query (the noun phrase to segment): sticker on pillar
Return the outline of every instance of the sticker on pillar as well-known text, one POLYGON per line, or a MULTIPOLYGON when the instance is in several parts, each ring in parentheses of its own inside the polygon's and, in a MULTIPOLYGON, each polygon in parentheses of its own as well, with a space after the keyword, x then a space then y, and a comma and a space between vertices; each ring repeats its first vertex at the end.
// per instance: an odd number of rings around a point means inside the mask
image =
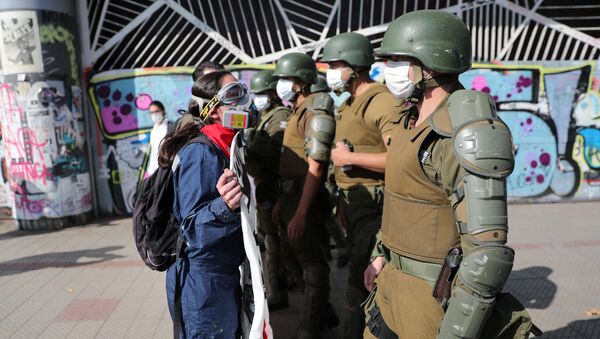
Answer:
POLYGON ((35 11, 9 11, 0 13, 0 56, 2 64, 2 71, 4 75, 22 73, 39 73, 43 72, 43 64, 41 46, 39 35, 39 28, 35 11))

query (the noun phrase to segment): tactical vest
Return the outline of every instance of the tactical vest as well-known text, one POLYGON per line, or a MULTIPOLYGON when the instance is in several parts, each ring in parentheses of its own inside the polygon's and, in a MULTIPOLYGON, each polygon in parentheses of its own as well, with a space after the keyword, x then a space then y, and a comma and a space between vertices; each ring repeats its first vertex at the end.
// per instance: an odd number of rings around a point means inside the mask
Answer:
MULTIPOLYGON (((427 137, 444 138, 433 130, 430 119, 411 129, 404 128, 410 114, 405 114, 400 121, 400 125, 395 129, 388 152, 393 155, 386 159, 384 210, 382 219, 381 238, 384 245, 391 250, 401 255, 422 261, 441 264, 451 247, 459 247, 460 239, 450 203, 443 189, 433 183, 425 174, 421 166, 420 159, 422 146, 427 137)), ((447 98, 432 115, 439 117, 448 118, 447 98)), ((430 154, 435 157, 439 155, 430 154)))
POLYGON ((290 116, 284 135, 280 161, 280 174, 282 178, 287 179, 300 178, 304 179, 308 170, 308 159, 304 151, 305 137, 304 127, 300 131, 300 125, 304 126, 304 124, 312 113, 307 108, 312 101, 312 96, 308 96, 301 105, 294 107, 290 116))
POLYGON ((257 128, 258 131, 264 131, 268 133, 266 134, 272 134, 268 132, 269 128, 269 125, 273 123, 280 123, 280 121, 276 121, 275 116, 276 118, 277 112, 278 113, 282 111, 286 111, 290 110, 286 107, 284 106, 277 106, 261 117, 261 119, 257 128))
MULTIPOLYGON (((368 126, 365 121, 365 112, 369 109, 377 108, 378 103, 375 98, 380 95, 391 95, 384 84, 374 83, 364 93, 357 97, 348 99, 353 100, 349 106, 348 101, 339 108, 336 117, 336 142, 346 139, 354 146, 354 152, 367 153, 379 153, 386 152, 386 148, 384 144, 379 130, 377 126, 368 126)), ((343 171, 341 167, 335 167, 335 178, 338 185, 342 190, 358 184, 363 185, 382 185, 384 181, 384 174, 375 172, 358 166, 353 166, 351 170, 343 171)), ((381 109, 389 109, 389 107, 381 107, 381 109)))

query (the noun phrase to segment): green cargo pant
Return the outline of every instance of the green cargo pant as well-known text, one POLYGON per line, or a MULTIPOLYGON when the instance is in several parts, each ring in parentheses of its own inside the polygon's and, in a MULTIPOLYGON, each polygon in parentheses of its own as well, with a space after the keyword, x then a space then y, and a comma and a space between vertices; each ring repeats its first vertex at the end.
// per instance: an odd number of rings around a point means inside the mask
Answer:
MULTIPOLYGON (((321 197, 313 203, 307 214, 305 227, 303 236, 299 239, 291 240, 287 238, 287 225, 294 215, 300 202, 302 192, 289 192, 280 194, 279 201, 279 212, 281 221, 280 234, 282 246, 286 247, 289 243, 291 251, 302 267, 304 282, 304 309, 300 327, 300 331, 311 336, 318 336, 327 314, 327 306, 329 299, 329 269, 326 259, 326 254, 328 242, 328 236, 325 224, 323 207, 325 202, 321 197)), ((283 262, 294 261, 285 258, 283 262)), ((281 253, 286 255, 286 250, 281 253)))
POLYGON ((364 286, 363 275, 366 268, 369 263, 371 253, 376 241, 376 237, 381 225, 381 216, 380 199, 374 187, 358 186, 352 186, 349 190, 340 190, 340 196, 341 202, 340 206, 348 237, 350 259, 347 291, 346 292, 348 311, 345 327, 345 338, 362 338, 364 326, 364 313, 360 304, 366 299, 369 293, 364 286))

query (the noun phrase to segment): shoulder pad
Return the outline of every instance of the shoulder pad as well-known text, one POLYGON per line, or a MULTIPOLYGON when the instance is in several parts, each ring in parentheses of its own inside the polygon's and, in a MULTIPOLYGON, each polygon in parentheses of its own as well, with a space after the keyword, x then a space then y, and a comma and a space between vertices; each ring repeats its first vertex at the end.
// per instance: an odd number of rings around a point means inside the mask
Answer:
POLYGON ((284 115, 289 116, 291 113, 291 109, 285 106, 277 106, 279 107, 275 107, 272 111, 274 115, 277 114, 281 113, 284 115))
POLYGON ((334 105, 333 100, 328 93, 316 93, 312 95, 312 101, 309 103, 307 108, 317 114, 325 113, 329 115, 333 115, 333 109, 334 105))
POLYGON ((507 177, 512 171, 514 167, 514 157, 511 132, 504 122, 498 118, 493 100, 488 94, 482 92, 467 90, 461 90, 452 94, 448 100, 449 114, 453 129, 453 147, 458 161, 467 171, 484 177, 501 178, 507 177))
POLYGON ((495 103, 490 95, 483 92, 471 90, 458 90, 450 95, 448 99, 448 110, 452 126, 454 130, 465 124, 481 120, 492 119, 496 119, 498 118, 495 107, 495 103))
POLYGON ((452 137, 453 127, 450 118, 448 108, 447 106, 439 109, 432 114, 428 119, 433 131, 440 135, 444 137, 452 137))

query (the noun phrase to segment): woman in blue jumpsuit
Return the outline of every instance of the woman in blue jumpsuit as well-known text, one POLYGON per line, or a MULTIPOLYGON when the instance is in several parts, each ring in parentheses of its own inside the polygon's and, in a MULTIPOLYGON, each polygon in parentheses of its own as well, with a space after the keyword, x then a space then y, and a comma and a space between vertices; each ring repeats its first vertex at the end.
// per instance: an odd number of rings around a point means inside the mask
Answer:
MULTIPOLYGON (((176 274, 178 274, 181 288, 182 321, 181 338, 235 338, 239 333, 239 320, 241 299, 239 266, 244 256, 244 251, 239 210, 240 189, 234 174, 226 168, 223 172, 223 160, 229 156, 228 148, 235 131, 224 128, 220 123, 225 106, 219 103, 210 113, 211 124, 201 129, 217 147, 211 147, 204 143, 190 143, 179 150, 175 156, 174 151, 165 157, 173 159, 172 165, 175 196, 173 210, 180 225, 185 245, 181 258, 167 270, 167 293, 170 311, 173 319, 176 274), (214 151, 223 153, 218 156, 214 151)), ((205 103, 215 96, 220 88, 229 83, 238 81, 229 72, 215 72, 197 80, 192 91, 194 95, 205 99, 205 103)), ((192 136, 184 136, 185 133, 198 133, 191 127, 185 127, 171 138, 188 139, 192 136)), ((170 147, 176 148, 177 142, 166 139, 162 146, 165 150, 170 147)))

